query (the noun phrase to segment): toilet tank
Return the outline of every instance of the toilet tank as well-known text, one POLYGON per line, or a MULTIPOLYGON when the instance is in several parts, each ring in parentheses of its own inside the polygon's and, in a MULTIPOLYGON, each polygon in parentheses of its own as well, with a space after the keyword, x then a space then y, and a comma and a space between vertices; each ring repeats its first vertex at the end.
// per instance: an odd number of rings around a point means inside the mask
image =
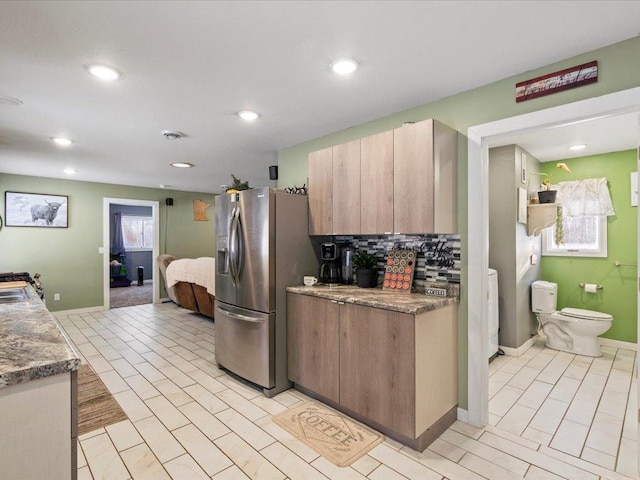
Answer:
POLYGON ((536 281, 532 283, 532 311, 535 313, 552 313, 556 311, 557 303, 557 284, 555 283, 543 281, 536 281))

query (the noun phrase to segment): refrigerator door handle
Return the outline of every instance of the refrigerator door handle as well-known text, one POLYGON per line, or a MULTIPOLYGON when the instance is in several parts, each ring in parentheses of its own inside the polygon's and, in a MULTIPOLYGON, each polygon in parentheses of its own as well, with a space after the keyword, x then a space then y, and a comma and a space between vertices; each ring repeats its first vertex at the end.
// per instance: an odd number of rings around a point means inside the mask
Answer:
POLYGON ((231 218, 229 230, 230 231, 229 252, 229 264, 231 277, 234 287, 237 287, 238 283, 237 263, 238 253, 238 242, 237 219, 238 209, 234 208, 231 214, 231 218))
POLYGON ((264 323, 264 320, 260 318, 255 318, 244 315, 233 313, 229 311, 225 310, 218 306, 216 306, 216 311, 231 318, 243 321, 254 323, 264 323))
POLYGON ((244 236, 241 213, 240 208, 237 209, 236 233, 238 240, 237 247, 238 247, 236 259, 236 283, 239 284, 244 262, 245 252, 244 240, 244 236))

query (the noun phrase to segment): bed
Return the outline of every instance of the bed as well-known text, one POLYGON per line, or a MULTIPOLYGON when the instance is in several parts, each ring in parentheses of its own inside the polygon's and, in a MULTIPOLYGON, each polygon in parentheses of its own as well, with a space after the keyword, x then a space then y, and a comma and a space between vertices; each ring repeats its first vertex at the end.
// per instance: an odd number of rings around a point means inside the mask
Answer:
POLYGON ((215 259, 211 257, 187 258, 178 259, 174 256, 165 254, 158 257, 158 262, 165 282, 165 286, 170 299, 180 306, 214 319, 215 285, 215 259))

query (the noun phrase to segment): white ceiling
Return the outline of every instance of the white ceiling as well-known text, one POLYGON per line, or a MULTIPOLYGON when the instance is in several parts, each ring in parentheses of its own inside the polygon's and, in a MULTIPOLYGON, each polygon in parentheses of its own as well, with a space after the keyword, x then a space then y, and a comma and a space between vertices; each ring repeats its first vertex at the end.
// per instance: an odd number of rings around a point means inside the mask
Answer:
MULTIPOLYGON (((363 2, 283 1, 234 2, 142 1, 114 2, 2 1, 0 19, 0 95, 21 99, 19 107, 0 104, 0 172, 66 178, 64 167, 78 169, 74 179, 151 187, 168 184, 171 189, 218 193, 233 173, 253 186, 270 185, 267 166, 277 163, 277 150, 502 79, 638 35, 639 1, 530 1, 508 2, 483 1, 363 2), (107 85, 90 76, 82 66, 101 62, 119 68, 124 77, 107 85), (349 56, 360 62, 360 70, 346 79, 329 71, 332 60, 349 56), (254 109, 263 115, 257 122, 248 125, 234 114, 241 109, 254 109), (49 141, 54 136, 69 136, 75 143, 65 150, 49 141), (161 134, 162 130, 177 130, 187 134, 179 141, 167 141, 161 134), (178 160, 196 164, 194 169, 178 170, 168 165, 178 160)), ((535 156, 545 157, 532 146, 522 145, 535 156)))
POLYGON ((540 161, 545 162, 626 150, 636 149, 640 140, 639 113, 628 113, 611 116, 605 116, 590 120, 559 126, 555 126, 524 133, 519 133, 509 136, 503 136, 497 141, 491 143, 491 147, 513 144, 517 144, 540 161), (586 145, 585 149, 576 151, 568 150, 571 145, 586 145))

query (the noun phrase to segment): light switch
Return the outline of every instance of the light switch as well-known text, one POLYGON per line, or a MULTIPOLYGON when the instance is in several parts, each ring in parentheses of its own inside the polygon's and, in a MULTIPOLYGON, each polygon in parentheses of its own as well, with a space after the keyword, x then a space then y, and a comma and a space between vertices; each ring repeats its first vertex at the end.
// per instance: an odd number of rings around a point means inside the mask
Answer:
POLYGON ((531 254, 530 257, 530 261, 531 265, 535 265, 537 264, 538 256, 535 254, 531 254))
POLYGON ((98 249, 98 253, 100 254, 104 254, 104 247, 99 247, 98 249))

